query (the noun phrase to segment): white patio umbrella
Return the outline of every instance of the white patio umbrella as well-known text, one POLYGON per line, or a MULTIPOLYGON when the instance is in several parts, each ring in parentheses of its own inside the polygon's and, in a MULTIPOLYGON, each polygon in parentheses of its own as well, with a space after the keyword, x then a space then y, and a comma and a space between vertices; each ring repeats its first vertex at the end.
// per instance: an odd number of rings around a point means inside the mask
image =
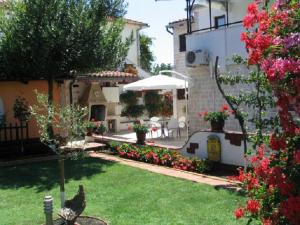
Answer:
MULTIPOLYGON (((125 85, 123 88, 124 91, 130 90, 134 91, 151 90, 163 90, 161 89, 173 90, 173 94, 175 89, 183 89, 187 90, 185 91, 186 97, 185 95, 186 103, 186 120, 187 118, 187 110, 188 104, 187 99, 188 77, 182 74, 175 71, 169 70, 163 70, 165 71, 160 71, 160 73, 167 72, 174 73, 184 78, 185 80, 172 77, 160 74, 158 75, 153 76, 125 85)), ((177 99, 173 99, 174 103, 173 104, 173 111, 175 111, 174 108, 177 104, 177 99)), ((188 125, 187 127, 187 134, 188 132, 188 125)), ((176 110, 177 112, 177 107, 176 110)))
POLYGON ((184 80, 164 75, 157 75, 147 78, 125 85, 122 89, 126 91, 129 90, 137 91, 146 90, 152 90, 171 89, 184 89, 188 87, 188 83, 184 80))

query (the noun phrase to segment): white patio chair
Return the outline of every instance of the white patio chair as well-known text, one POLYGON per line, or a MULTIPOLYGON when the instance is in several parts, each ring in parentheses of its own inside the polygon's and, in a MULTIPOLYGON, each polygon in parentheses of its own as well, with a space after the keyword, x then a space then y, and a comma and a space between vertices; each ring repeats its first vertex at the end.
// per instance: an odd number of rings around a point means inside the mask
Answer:
POLYGON ((174 132, 176 132, 176 136, 177 138, 180 137, 179 123, 177 119, 172 117, 169 121, 167 126, 168 132, 169 137, 171 132, 172 137, 174 136, 174 132))
POLYGON ((151 117, 149 122, 149 126, 151 137, 153 137, 153 133, 151 133, 155 131, 152 130, 156 129, 156 130, 155 133, 156 132, 160 129, 161 129, 162 126, 161 125, 159 122, 160 118, 158 117, 151 117))
POLYGON ((180 116, 178 120, 179 124, 179 128, 182 129, 186 127, 186 120, 185 116, 181 116, 181 118, 180 116))

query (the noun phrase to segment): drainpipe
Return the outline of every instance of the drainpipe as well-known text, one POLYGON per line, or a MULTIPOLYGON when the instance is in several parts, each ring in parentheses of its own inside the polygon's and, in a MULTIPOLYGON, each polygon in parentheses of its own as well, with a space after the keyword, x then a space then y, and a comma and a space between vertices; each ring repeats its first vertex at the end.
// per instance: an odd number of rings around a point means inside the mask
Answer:
POLYGON ((167 25, 166 27, 166 31, 172 35, 175 34, 173 32, 168 29, 172 28, 167 25))

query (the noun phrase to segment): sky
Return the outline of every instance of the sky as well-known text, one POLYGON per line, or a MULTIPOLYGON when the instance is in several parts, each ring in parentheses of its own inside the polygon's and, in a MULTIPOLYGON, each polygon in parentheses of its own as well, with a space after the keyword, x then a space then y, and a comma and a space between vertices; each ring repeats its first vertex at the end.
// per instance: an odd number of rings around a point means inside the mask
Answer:
POLYGON ((180 19, 185 18, 186 14, 184 10, 186 4, 186 0, 165 0, 161 1, 149 0, 127 0, 128 4, 127 13, 125 16, 126 18, 135 20, 149 24, 150 27, 142 30, 142 33, 154 39, 153 40, 153 45, 151 49, 153 51, 155 58, 155 63, 169 63, 173 64, 173 36, 167 32, 165 26, 170 22, 180 19))

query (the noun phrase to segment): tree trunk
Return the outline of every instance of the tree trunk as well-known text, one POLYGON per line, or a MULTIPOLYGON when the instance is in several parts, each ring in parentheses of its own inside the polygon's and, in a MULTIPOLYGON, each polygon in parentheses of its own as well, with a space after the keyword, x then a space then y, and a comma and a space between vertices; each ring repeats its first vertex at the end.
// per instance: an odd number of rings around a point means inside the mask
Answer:
POLYGON ((64 158, 61 156, 60 156, 59 160, 59 164, 60 180, 60 192, 61 204, 61 208, 63 208, 65 204, 65 186, 64 188, 65 180, 65 175, 64 162, 64 158))
MULTIPOLYGON (((52 75, 48 80, 48 106, 51 105, 53 105, 53 82, 52 75)), ((52 123, 48 124, 48 132, 50 139, 52 139, 54 135, 54 133, 52 123)), ((52 121, 53 118, 50 115, 49 120, 50 121, 52 121)))

